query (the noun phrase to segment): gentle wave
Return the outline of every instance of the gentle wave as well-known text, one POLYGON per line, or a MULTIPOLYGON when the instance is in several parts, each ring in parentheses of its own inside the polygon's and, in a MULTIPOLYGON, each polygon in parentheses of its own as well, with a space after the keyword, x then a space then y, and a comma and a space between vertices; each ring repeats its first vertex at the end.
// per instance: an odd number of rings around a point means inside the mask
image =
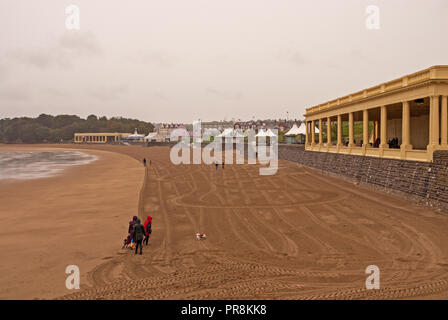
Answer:
POLYGON ((77 151, 41 151, 37 152, 0 152, 0 179, 34 179, 48 177, 56 175, 69 166, 85 164, 89 163, 98 159, 96 156, 77 151))

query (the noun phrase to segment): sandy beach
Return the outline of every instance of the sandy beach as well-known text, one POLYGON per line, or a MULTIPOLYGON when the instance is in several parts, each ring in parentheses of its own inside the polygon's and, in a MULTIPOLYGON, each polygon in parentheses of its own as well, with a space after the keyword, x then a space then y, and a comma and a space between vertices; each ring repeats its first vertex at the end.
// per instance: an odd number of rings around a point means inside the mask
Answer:
MULTIPOLYGON (((0 254, 2 262, 0 266, 0 299, 36 299, 54 298, 69 293, 65 286, 65 267, 72 264, 79 266, 81 273, 81 287, 89 284, 88 273, 90 269, 118 253, 130 218, 137 213, 139 192, 142 184, 144 170, 140 163, 127 156, 111 152, 95 150, 83 151, 95 155, 99 158, 90 164, 73 166, 54 177, 31 180, 15 180, 0 183, 0 254)), ((44 146, 20 146, 0 145, 0 151, 50 151, 55 149, 44 146)))
MULTIPOLYGON (((74 167, 60 177, 1 186, 1 246, 2 266, 1 293, 4 298, 123 299, 445 299, 448 295, 448 217, 394 196, 319 173, 291 162, 280 160, 278 174, 271 176, 259 176, 259 165, 227 165, 224 170, 205 165, 174 165, 169 162, 169 147, 83 146, 70 146, 99 156, 100 160, 84 166, 74 167), (120 248, 129 217, 138 210, 141 218, 151 215, 153 219, 153 231, 149 247, 145 247, 141 256, 120 248), (67 264, 79 264, 82 275, 81 290, 68 293, 64 286, 65 276, 64 271, 67 264), (381 271, 381 290, 367 290, 365 286, 367 275, 365 271, 368 265, 377 265, 381 271), (152 160, 152 165, 145 173, 140 163, 143 157, 152 160), (205 233, 208 239, 199 242, 194 235, 198 232, 205 233)), ((70 148, 56 144, 54 148, 70 148)))
POLYGON ((69 299, 433 299, 445 299, 448 295, 448 232, 448 217, 389 194, 324 175, 314 170, 280 159, 278 174, 271 176, 259 176, 259 165, 227 165, 224 170, 205 165, 173 165, 169 160, 169 147, 145 147, 84 146, 88 149, 105 149, 127 154, 137 159, 153 159, 142 192, 141 216, 153 215, 153 232, 149 247, 145 248, 143 256, 121 255, 102 263, 90 273, 94 287, 63 297, 69 299), (368 265, 377 265, 381 272, 381 290, 367 290, 365 284, 367 276, 366 269, 368 265), (197 232, 207 233, 207 240, 199 241, 194 237, 197 232))

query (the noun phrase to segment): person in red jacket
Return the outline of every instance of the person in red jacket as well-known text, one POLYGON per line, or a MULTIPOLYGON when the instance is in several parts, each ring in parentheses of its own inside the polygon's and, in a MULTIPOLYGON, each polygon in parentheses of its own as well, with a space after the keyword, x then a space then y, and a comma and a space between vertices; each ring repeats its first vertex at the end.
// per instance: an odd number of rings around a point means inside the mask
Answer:
POLYGON ((152 232, 152 218, 151 216, 147 216, 147 220, 144 222, 145 234, 145 238, 143 242, 144 242, 147 247, 148 245, 148 243, 149 237, 152 232))

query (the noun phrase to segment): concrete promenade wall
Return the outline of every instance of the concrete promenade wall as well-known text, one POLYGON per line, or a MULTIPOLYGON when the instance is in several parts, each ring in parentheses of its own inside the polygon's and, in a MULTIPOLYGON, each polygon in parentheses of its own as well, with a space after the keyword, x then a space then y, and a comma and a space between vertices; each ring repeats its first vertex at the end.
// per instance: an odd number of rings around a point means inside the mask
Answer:
POLYGON ((303 145, 279 145, 279 159, 287 160, 297 162, 305 166, 322 170, 335 174, 342 175, 358 182, 383 187, 392 191, 399 191, 411 195, 426 199, 448 204, 448 151, 436 151, 434 155, 434 163, 378 158, 322 152, 305 151, 303 145))

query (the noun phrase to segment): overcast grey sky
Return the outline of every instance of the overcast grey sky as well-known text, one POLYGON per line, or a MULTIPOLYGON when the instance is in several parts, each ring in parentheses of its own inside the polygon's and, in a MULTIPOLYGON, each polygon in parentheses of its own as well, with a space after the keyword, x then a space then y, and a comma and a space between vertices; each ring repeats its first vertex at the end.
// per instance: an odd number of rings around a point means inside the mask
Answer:
POLYGON ((203 120, 270 118, 285 118, 288 110, 290 118, 301 118, 306 108, 349 93, 437 64, 448 64, 448 41, 445 35, 448 28, 448 0, 315 0, 309 1, 287 0, 59 0, 0 0, 0 117, 36 116, 41 113, 62 114, 121 116, 156 122, 190 122, 199 118, 203 120), (80 30, 67 30, 65 26, 65 9, 70 3, 80 7, 80 30), (377 5, 380 10, 380 30, 368 30, 365 25, 367 5, 377 5))

